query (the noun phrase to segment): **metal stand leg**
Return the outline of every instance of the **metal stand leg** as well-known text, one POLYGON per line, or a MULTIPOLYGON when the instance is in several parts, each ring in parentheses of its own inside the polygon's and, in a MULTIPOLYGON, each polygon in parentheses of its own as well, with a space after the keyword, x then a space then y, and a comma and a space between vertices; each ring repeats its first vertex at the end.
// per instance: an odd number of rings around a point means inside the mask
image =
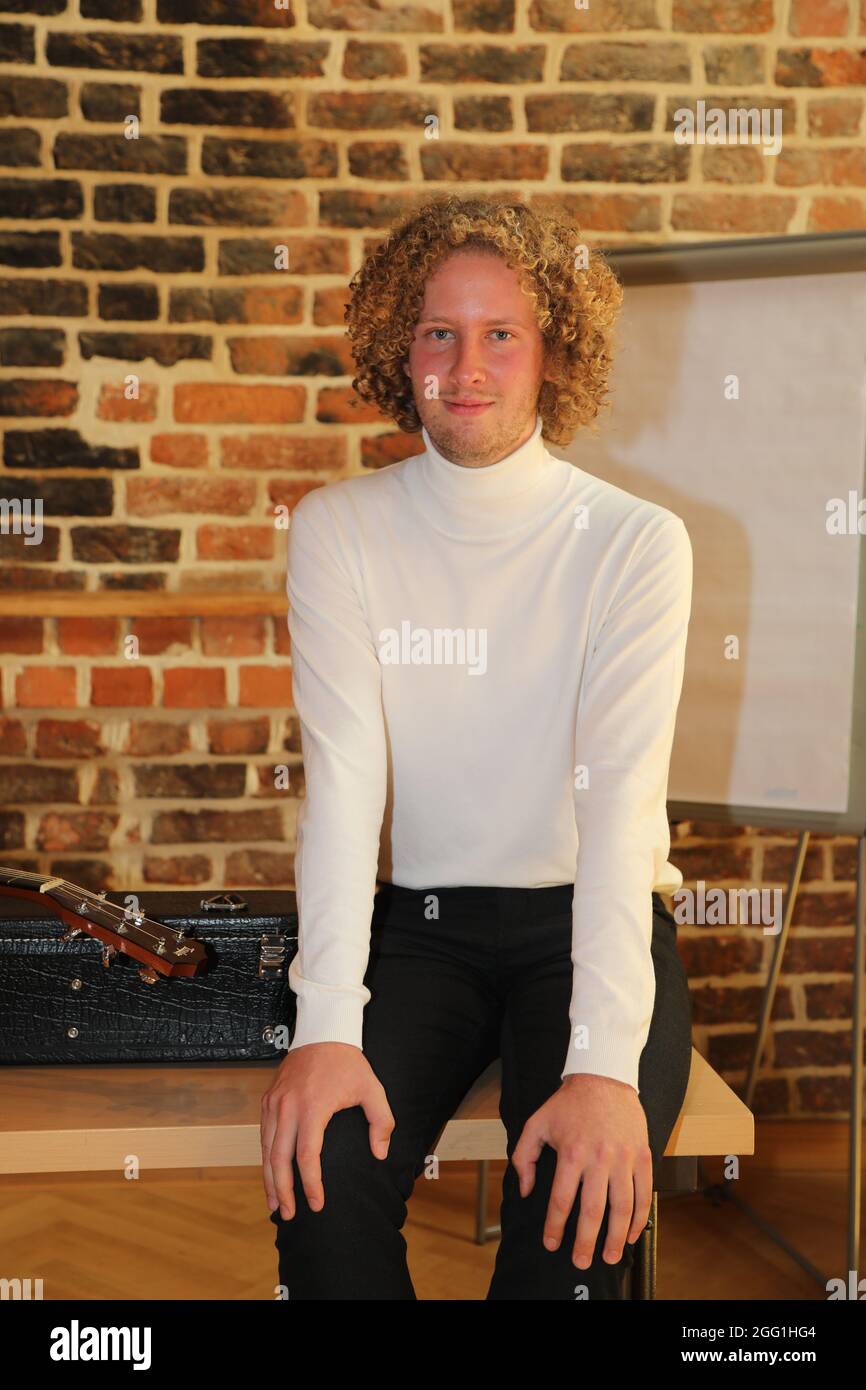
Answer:
POLYGON ((630 1274, 629 1289, 627 1297, 631 1300, 656 1300, 658 1211, 658 1193, 654 1189, 648 1222, 634 1246, 634 1260, 630 1274))
MULTIPOLYGON (((858 837, 858 859, 855 907, 852 1006, 851 1077, 849 1133, 848 1221, 846 1251, 847 1270, 859 1275, 863 1101, 864 970, 866 963, 866 832, 858 837)), ((751 1108, 759 1064, 763 1051, 783 956, 810 833, 804 830, 800 835, 787 893, 782 928, 775 945, 747 1080, 742 1099, 751 1108)), ((720 1185, 706 1183, 704 1166, 701 1161, 699 1168, 706 1195, 717 1201, 730 1201, 787 1253, 808 1274, 826 1290, 829 1277, 814 1265, 768 1222, 733 1193, 730 1180, 725 1178, 720 1185)))
POLYGON ((852 1052, 849 1139, 848 1265, 848 1271, 859 1271, 861 1206, 863 1095, 864 973, 866 966, 866 865, 866 832, 858 840, 858 856, 853 974, 852 1017, 852 1052))

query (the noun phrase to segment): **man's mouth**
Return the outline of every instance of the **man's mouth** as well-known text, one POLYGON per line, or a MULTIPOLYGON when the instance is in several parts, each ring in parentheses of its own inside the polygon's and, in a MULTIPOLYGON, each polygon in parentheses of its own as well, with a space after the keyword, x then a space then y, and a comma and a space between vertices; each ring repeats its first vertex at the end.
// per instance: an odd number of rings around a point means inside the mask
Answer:
POLYGON ((443 397, 443 402, 448 410, 455 415, 469 417, 479 415, 493 404, 493 402, 480 402, 469 400, 448 400, 443 397))

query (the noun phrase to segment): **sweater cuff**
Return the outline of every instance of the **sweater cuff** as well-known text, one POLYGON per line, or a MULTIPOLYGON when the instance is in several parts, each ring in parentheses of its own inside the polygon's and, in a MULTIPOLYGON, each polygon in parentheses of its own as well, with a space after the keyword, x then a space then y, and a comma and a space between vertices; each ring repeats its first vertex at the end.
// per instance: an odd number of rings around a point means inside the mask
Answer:
POLYGON ((362 1050, 363 1014, 364 1000, 352 993, 332 988, 312 986, 306 981, 303 994, 297 996, 296 1023, 288 1051, 313 1043, 340 1042, 351 1044, 362 1050))
POLYGON ((573 1033, 561 1078, 575 1074, 591 1074, 604 1076, 626 1083, 638 1091, 638 1079, 639 1059, 644 1045, 637 1047, 632 1039, 620 1036, 602 1038, 589 1047, 576 1048, 573 1033))

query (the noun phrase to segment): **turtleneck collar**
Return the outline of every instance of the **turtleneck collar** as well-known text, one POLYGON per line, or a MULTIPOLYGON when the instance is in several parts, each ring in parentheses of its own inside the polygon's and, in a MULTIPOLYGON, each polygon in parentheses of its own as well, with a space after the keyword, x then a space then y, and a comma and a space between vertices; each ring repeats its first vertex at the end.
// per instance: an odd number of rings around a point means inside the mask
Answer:
POLYGON ((533 433, 522 445, 494 464, 470 467, 447 460, 435 447, 426 428, 422 427, 425 452, 412 458, 428 518, 440 531, 458 537, 507 535, 527 525, 561 493, 564 485, 563 462, 548 453, 541 437, 542 419, 538 413, 533 433))
POLYGON ((538 414, 533 432, 523 444, 496 463, 481 467, 471 467, 449 461, 436 449, 426 428, 421 431, 426 450, 422 458, 422 469, 426 482, 445 497, 454 500, 468 499, 482 504, 485 500, 515 497, 540 483, 548 454, 541 439, 542 419, 538 414))

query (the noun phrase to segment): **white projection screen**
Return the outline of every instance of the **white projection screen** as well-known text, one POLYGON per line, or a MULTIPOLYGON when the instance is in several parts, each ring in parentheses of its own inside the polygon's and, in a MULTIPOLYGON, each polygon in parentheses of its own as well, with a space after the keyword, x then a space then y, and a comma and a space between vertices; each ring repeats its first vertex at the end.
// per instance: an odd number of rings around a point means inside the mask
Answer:
POLYGON ((694 548, 694 589, 684 686, 671 765, 670 814, 861 833, 866 827, 866 644, 863 552, 866 508, 866 234, 843 233, 613 252, 607 258, 626 288, 617 334, 610 409, 602 413, 598 436, 585 431, 556 452, 591 473, 669 508, 684 519, 694 548), (848 532, 828 533, 828 502, 839 498, 848 532), (732 637, 739 640, 738 660, 724 655, 732 637))

